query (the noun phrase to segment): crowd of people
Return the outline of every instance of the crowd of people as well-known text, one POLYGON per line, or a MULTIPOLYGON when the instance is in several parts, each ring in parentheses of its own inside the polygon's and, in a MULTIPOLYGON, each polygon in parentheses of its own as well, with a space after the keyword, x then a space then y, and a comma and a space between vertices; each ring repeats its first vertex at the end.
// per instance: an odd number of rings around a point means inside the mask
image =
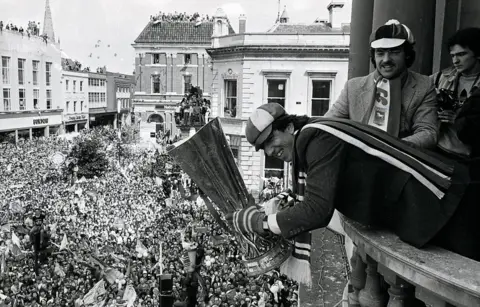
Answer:
MULTIPOLYGON (((161 274, 172 274, 174 299, 179 307, 185 301, 189 278, 183 245, 192 240, 206 252, 199 270, 203 281, 194 285, 198 291, 197 302, 189 302, 183 306, 214 306, 219 307, 242 306, 297 306, 299 285, 277 273, 247 278, 236 242, 213 221, 198 195, 199 191, 185 173, 172 172, 160 177, 146 176, 142 171, 156 153, 146 150, 133 151, 128 167, 122 168, 115 160, 115 156, 109 157, 109 170, 99 178, 76 178, 76 173, 66 174, 61 157, 68 154, 75 141, 49 137, 23 141, 18 144, 0 143, 0 199, 0 306, 158 306, 160 297, 159 281, 161 274)), ((81 133, 79 138, 88 138, 93 129, 81 133)), ((96 133, 113 136, 115 133, 96 133)), ((108 149, 109 137, 105 141, 108 149)))
POLYGON ((40 34, 40 22, 30 21, 29 20, 28 25, 26 29, 24 29, 21 25, 20 27, 12 23, 4 25, 4 24, 3 21, 0 21, 0 32, 4 30, 4 26, 5 26, 5 30, 13 31, 18 32, 23 35, 25 35, 25 34, 29 37, 34 36, 38 36, 43 38, 46 43, 48 38, 47 34, 40 34))
POLYGON ((160 12, 156 15, 151 15, 150 20, 153 22, 209 22, 213 22, 213 16, 211 17, 207 15, 201 15, 197 12, 193 14, 187 14, 186 12, 182 13, 176 11, 173 13, 160 12))
POLYGON ((175 116, 176 124, 179 125, 190 126, 196 124, 202 125, 206 124, 209 120, 209 116, 211 112, 211 105, 210 100, 204 98, 192 96, 193 97, 184 97, 181 102, 177 104, 175 111, 175 116))

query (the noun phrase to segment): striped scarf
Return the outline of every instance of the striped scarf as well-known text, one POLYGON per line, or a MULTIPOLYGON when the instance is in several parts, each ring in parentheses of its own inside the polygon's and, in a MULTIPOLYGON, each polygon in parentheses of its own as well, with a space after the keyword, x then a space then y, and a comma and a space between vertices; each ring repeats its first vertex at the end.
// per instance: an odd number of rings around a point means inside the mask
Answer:
MULTIPOLYGON (((410 174, 440 199, 444 197, 447 190, 450 186, 453 167, 404 143, 400 140, 384 132, 372 127, 344 119, 320 118, 312 121, 303 127, 302 131, 306 129, 319 129, 331 134, 371 155, 376 157, 410 174)), ((310 255, 311 251, 311 232, 306 232, 295 237, 294 251, 292 255, 281 267, 281 272, 294 279, 307 285, 311 285, 310 255)), ((293 189, 298 202, 304 201, 307 175, 303 166, 297 165, 294 160, 293 170, 293 189)))

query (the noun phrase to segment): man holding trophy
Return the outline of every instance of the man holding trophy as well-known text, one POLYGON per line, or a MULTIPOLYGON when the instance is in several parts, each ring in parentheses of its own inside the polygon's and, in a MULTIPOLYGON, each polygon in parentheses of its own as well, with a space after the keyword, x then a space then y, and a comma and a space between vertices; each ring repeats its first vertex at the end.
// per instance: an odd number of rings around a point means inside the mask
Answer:
POLYGON ((328 225, 335 209, 348 218, 367 225, 384 227, 396 233, 403 241, 420 248, 429 242, 476 260, 480 260, 480 224, 475 220, 480 210, 473 200, 462 197, 466 188, 470 183, 467 169, 462 165, 433 154, 414 148, 381 130, 345 119, 315 118, 287 114, 282 106, 276 103, 266 103, 257 108, 248 119, 245 133, 248 141, 258 150, 263 149, 265 154, 292 163, 293 194, 282 193, 274 200, 279 201, 293 195, 294 200, 276 213, 269 213, 257 206, 247 194, 231 153, 222 155, 226 143, 218 119, 207 124, 194 136, 169 152, 206 194, 206 204, 216 221, 235 236, 243 250, 247 274, 255 275, 280 267, 281 272, 300 282, 309 283, 309 268, 311 231, 328 225))

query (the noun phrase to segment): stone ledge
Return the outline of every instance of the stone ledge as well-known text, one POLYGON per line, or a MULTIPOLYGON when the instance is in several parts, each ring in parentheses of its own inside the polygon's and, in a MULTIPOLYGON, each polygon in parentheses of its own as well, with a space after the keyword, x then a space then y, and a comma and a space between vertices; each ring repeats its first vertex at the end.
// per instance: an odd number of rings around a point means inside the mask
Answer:
POLYGON ((395 235, 388 231, 369 228, 342 216, 342 225, 345 231, 357 247, 361 254, 369 256, 395 273, 400 277, 413 285, 427 290, 448 303, 458 306, 480 306, 480 263, 446 250, 432 246, 428 246, 422 249, 418 249, 402 241, 395 235))

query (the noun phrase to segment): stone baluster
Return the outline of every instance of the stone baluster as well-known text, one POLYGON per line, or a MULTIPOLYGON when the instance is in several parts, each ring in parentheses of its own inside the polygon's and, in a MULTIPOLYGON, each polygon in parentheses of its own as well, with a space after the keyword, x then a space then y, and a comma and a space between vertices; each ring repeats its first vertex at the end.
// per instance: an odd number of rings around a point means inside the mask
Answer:
POLYGON ((413 287, 407 282, 401 278, 394 272, 387 268, 386 266, 379 264, 378 267, 378 272, 383 276, 385 280, 390 286, 388 290, 389 295, 389 299, 387 307, 397 307, 412 306, 415 299, 413 292, 413 287))
POLYGON ((352 270, 350 282, 353 288, 353 292, 349 293, 349 307, 355 307, 360 306, 359 299, 358 300, 360 290, 365 287, 366 277, 366 271, 365 273, 366 266, 361 257, 359 253, 355 249, 351 259, 352 270))
POLYGON ((359 294, 359 302, 362 307, 383 307, 387 304, 386 292, 385 294, 380 286, 380 276, 377 272, 377 262, 369 256, 367 254, 367 267, 366 271, 367 275, 364 289, 361 290, 359 294))

